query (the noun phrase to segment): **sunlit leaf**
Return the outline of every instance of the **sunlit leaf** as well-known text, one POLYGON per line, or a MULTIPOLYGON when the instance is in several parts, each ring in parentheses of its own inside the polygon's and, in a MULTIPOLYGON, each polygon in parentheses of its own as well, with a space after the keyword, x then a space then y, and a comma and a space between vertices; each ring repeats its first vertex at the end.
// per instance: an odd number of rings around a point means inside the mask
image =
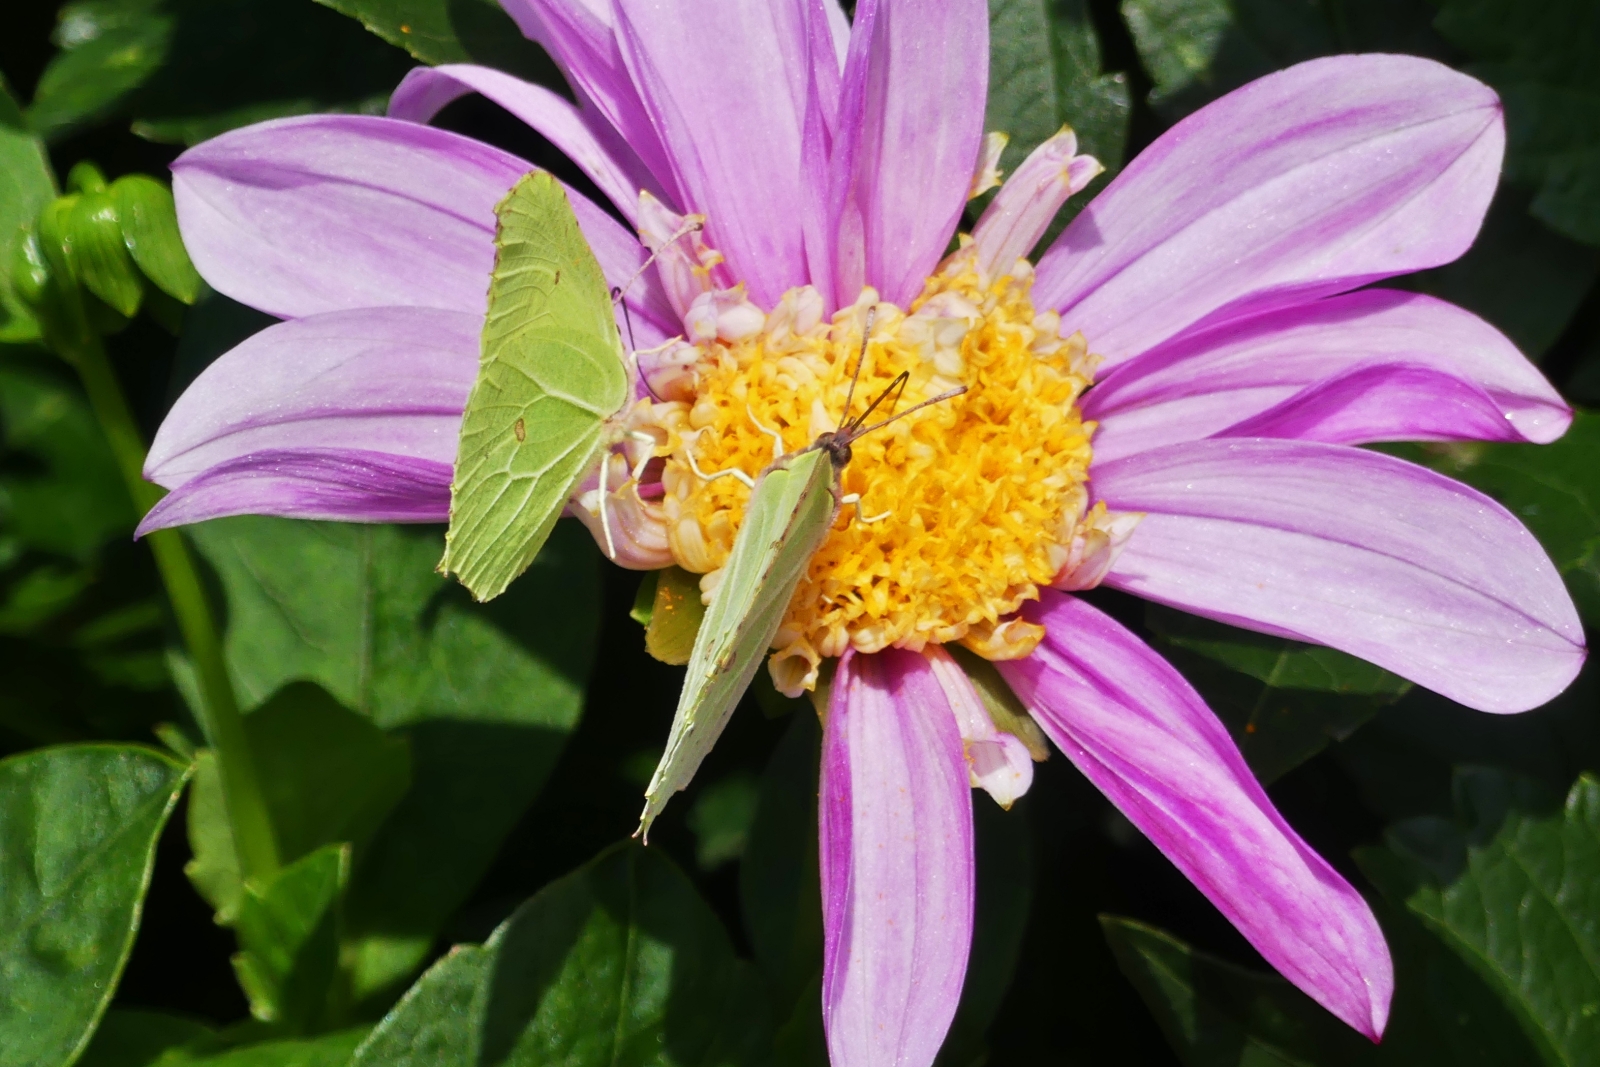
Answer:
POLYGON ((362 1027, 308 1039, 273 1040, 214 1051, 199 1051, 203 1044, 168 1054, 152 1067, 346 1067, 354 1050, 368 1034, 368 1027, 362 1027))
POLYGON ((89 291, 124 316, 130 318, 136 314, 143 300, 144 292, 140 274, 129 255, 118 218, 116 201, 108 191, 82 193, 76 199, 70 213, 66 237, 76 274, 89 291))
POLYGON ((772 1039, 763 988, 749 966, 736 959, 722 925, 683 875, 657 851, 628 843, 609 849, 583 868, 547 886, 508 919, 480 950, 460 949, 435 966, 384 1020, 354 1060, 352 1067, 424 1064, 453 1067, 482 1063, 521 1067, 558 1063, 573 1067, 726 1065, 730 1067, 765 1064, 772 1039))
POLYGON ((114 1008, 107 1012, 75 1067, 149 1067, 170 1051, 207 1038, 213 1034, 211 1028, 196 1020, 187 1017, 140 1009, 114 1008))
POLYGON ((351 1062, 351 1067, 476 1067, 471 1056, 479 1021, 473 1012, 480 988, 488 982, 494 954, 477 945, 457 945, 423 974, 360 1047, 351 1062))
POLYGON ((0 947, 0 1064, 4 1067, 55 1067, 69 1063, 83 1049, 114 991, 137 931, 143 898, 150 881, 156 841, 182 789, 187 768, 150 748, 122 745, 79 745, 42 749, 0 761, 0 947))
MULTIPOLYGON (((363 717, 343 707, 313 682, 290 683, 245 719, 245 731, 265 795, 280 855, 287 862, 298 860, 322 846, 343 842, 364 846, 410 785, 411 758, 406 738, 388 735, 363 717)), ((188 808, 188 832, 193 858, 186 869, 191 881, 217 912, 219 922, 231 926, 240 916, 243 885, 213 755, 203 750, 196 760, 195 784, 188 808)))
POLYGON ((1101 915, 1101 924, 1124 973, 1144 999, 1172 1047, 1186 1067, 1498 1067, 1535 1063, 1535 1056, 1514 1021, 1474 973, 1412 919, 1383 912, 1384 927, 1396 965, 1396 994, 1382 1044, 1375 1046, 1351 1030, 1278 975, 1239 966, 1202 952, 1164 931, 1130 919, 1101 915))
POLYGON ((1224 721, 1259 779, 1269 783, 1336 741, 1344 739, 1381 709, 1404 695, 1411 688, 1405 680, 1338 650, 1245 631, 1154 604, 1146 608, 1146 624, 1162 639, 1163 649, 1224 721))
POLYGON ((1455 820, 1421 817, 1396 824, 1387 835, 1387 851, 1364 854, 1363 864, 1392 898, 1403 903, 1490 983, 1550 1064, 1587 1064, 1600 1054, 1600 816, 1600 781, 1587 774, 1579 778, 1562 804, 1539 785, 1498 770, 1475 768, 1457 772, 1455 820))
POLYGON ((31 312, 16 298, 10 278, 23 226, 33 221, 40 209, 56 194, 55 183, 43 145, 29 128, 4 79, 0 75, 0 343, 14 343, 38 339, 38 327, 31 312))
POLYGON ((698 576, 673 566, 654 573, 655 578, 650 609, 646 622, 645 647, 654 658, 673 665, 688 664, 706 609, 701 596, 698 576))
POLYGON ((123 238, 127 249, 144 274, 163 291, 185 304, 193 304, 199 296, 202 283, 183 245, 179 230, 172 193, 165 184, 143 175, 127 175, 113 183, 110 192, 115 201, 123 238))
POLYGON ((1121 8, 1145 68, 1154 83, 1148 101, 1164 117, 1172 121, 1248 81, 1303 60, 1330 54, 1369 51, 1403 52, 1428 56, 1440 55, 1445 48, 1429 27, 1435 11, 1423 0, 1301 0, 1289 4, 1278 0, 1122 0, 1121 8))
POLYGON ((359 998, 405 978, 424 961, 438 929, 476 886, 501 843, 545 781, 567 735, 577 723, 597 632, 598 572, 594 543, 577 524, 559 524, 546 549, 508 593, 490 605, 474 605, 465 590, 433 572, 442 540, 438 528, 367 526, 248 517, 208 522, 192 530, 199 549, 218 573, 228 604, 227 653, 243 703, 252 709, 288 681, 309 678, 385 732, 410 739, 413 785, 364 850, 358 850, 346 916, 359 998))
POLYGON ((380 112, 388 94, 410 66, 407 58, 339 16, 309 3, 284 4, 273 0, 76 0, 61 7, 55 41, 61 49, 42 74, 27 116, 35 129, 52 142, 93 124, 115 118, 132 117, 135 132, 149 139, 192 144, 234 127, 279 116, 324 111, 380 112))
POLYGON ((1070 125, 1078 137, 1079 151, 1097 157, 1108 172, 1066 206, 1065 214, 1076 212, 1120 168, 1125 153, 1131 105, 1125 73, 1103 73, 1101 47, 1085 0, 990 0, 990 81, 985 128, 1009 134, 1010 139, 1000 164, 1008 172, 1064 125, 1070 125))
POLYGON ((420 61, 430 64, 471 62, 500 69, 532 80, 559 83, 554 65, 538 46, 525 39, 511 18, 492 0, 317 0, 327 6, 360 21, 369 30, 390 43, 403 48, 420 61))
POLYGON ((275 1024, 290 1034, 312 1032, 333 1018, 329 997, 337 976, 339 951, 338 906, 348 880, 350 853, 347 845, 328 845, 281 869, 263 884, 246 883, 234 925, 241 947, 233 962, 242 987, 250 998, 252 1014, 261 1021, 275 1024))

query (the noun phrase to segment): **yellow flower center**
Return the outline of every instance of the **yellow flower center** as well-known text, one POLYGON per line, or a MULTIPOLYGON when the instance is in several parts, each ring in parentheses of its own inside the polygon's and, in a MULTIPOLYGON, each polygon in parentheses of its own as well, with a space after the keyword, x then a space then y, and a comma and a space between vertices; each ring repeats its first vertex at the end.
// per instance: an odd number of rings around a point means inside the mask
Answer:
MULTIPOLYGON (((877 301, 873 292, 824 322, 814 292, 797 289, 748 337, 702 343, 690 400, 653 403, 654 423, 667 432, 669 452, 662 477, 670 548, 680 567, 709 576, 701 582, 708 597, 733 545, 751 490, 735 478, 707 478, 731 467, 755 477, 774 460, 774 430, 787 453, 803 449, 840 424, 859 356, 863 358, 850 415, 858 415, 904 372, 909 376, 898 410, 962 385, 966 393, 930 406, 857 439, 842 477, 841 495, 859 494, 859 508, 845 504, 795 594, 774 645, 773 675, 780 688, 795 694, 815 683, 817 663, 852 646, 863 652, 959 641, 992 659, 1028 654, 1042 634, 1012 615, 1060 572, 1085 515, 1093 423, 1084 423, 1076 402, 1090 381, 1092 363, 1080 334, 1063 340, 1055 313, 1036 314, 1029 297, 1033 274, 1025 261, 996 280, 980 277, 971 254, 957 253, 906 311, 877 301), (862 330, 873 307, 870 341, 862 357, 862 330)), ((890 415, 887 400, 869 421, 890 415)))

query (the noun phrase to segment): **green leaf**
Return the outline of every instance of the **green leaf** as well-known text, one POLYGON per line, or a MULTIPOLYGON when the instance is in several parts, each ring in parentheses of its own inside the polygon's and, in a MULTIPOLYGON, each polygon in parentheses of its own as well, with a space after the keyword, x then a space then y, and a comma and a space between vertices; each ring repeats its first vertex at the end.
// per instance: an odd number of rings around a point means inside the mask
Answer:
POLYGON ((49 141, 114 115, 131 95, 164 66, 171 51, 177 22, 159 0, 91 0, 63 6, 58 15, 59 23, 55 39, 62 49, 42 73, 27 113, 30 125, 49 141))
POLYGON ((1255 78, 1309 58, 1346 52, 1381 51, 1440 56, 1444 47, 1430 29, 1434 9, 1423 0, 1300 0, 1288 4, 1279 0, 1122 0, 1121 8, 1144 66, 1154 84, 1148 100, 1157 113, 1171 122, 1255 78))
POLYGON ((609 849, 583 868, 547 886, 509 918, 479 951, 459 950, 433 969, 383 1021, 352 1063, 352 1067, 427 1063, 445 1067, 481 1063, 520 1067, 557 1063, 569 1066, 763 1064, 772 1044, 764 989, 750 968, 735 957, 725 931, 689 881, 660 852, 625 843, 609 849))
POLYGON ((1538 361, 1565 331, 1600 272, 1600 252, 1562 237, 1528 216, 1529 195, 1503 182, 1497 193, 1478 236, 1466 254, 1450 264, 1399 279, 1392 284, 1433 295, 1474 311, 1507 334, 1527 356, 1538 361))
POLYGON ((134 132, 151 140, 194 143, 243 124, 280 116, 325 111, 380 113, 388 94, 411 65, 404 54, 383 44, 336 14, 309 3, 284 4, 275 0, 79 0, 62 6, 55 41, 62 48, 43 73, 28 111, 29 122, 48 140, 55 141, 95 123, 123 116, 134 118, 134 132))
POLYGON ((220 775, 214 753, 209 750, 200 750, 195 755, 193 778, 188 807, 187 836, 193 858, 185 865, 185 873, 198 892, 213 908, 217 923, 229 926, 236 920, 243 893, 243 874, 232 838, 222 790, 220 775))
POLYGON ((474 605, 464 590, 433 572, 441 541, 439 528, 371 526, 243 517, 193 527, 194 542, 219 576, 227 601, 226 653, 244 706, 253 707, 290 680, 311 679, 384 731, 411 739, 412 787, 356 861, 346 919, 359 999, 402 979, 423 962, 439 927, 469 895, 503 840, 543 784, 579 715, 598 628, 598 567, 593 542, 577 523, 562 523, 524 578, 492 605, 474 605))
POLYGON ((353 1052, 368 1035, 368 1027, 362 1027, 310 1039, 275 1040, 212 1052, 201 1052, 195 1047, 169 1054, 152 1067, 346 1067, 353 1052))
POLYGON ((986 1062, 985 1036, 1009 989, 1021 951, 1033 898, 1032 844, 1027 822, 1021 809, 1006 811, 976 791, 973 795, 975 832, 976 895, 972 950, 957 1012, 937 1062, 940 1067, 965 1067, 986 1062))
POLYGON ((281 855, 291 861, 329 843, 348 842, 361 849, 410 786, 412 758, 406 738, 386 734, 369 720, 346 709, 317 684, 302 681, 288 685, 245 719, 245 728, 260 772, 281 855))
POLYGON ((0 927, 0 1064, 4 1067, 51 1067, 70 1063, 82 1051, 112 995, 136 934, 143 897, 149 884, 157 839, 182 789, 188 769, 156 751, 139 746, 96 744, 41 749, 0 761, 0 927))
POLYGON ((651 603, 646 620, 645 646, 650 655, 656 659, 672 665, 687 665, 706 610, 701 594, 698 576, 674 566, 653 573, 654 581, 651 603))
POLYGON ((1443 0, 1436 24, 1440 33, 1476 61, 1465 68, 1497 89, 1505 105, 1508 132, 1507 173, 1512 179, 1532 183, 1538 190, 1531 207, 1533 215, 1568 237, 1600 246, 1600 64, 1596 63, 1594 41, 1600 37, 1600 8, 1586 0, 1557 0, 1533 5, 1516 0, 1443 0))
POLYGON ((1390 446, 1385 450, 1426 465, 1481 490, 1501 502, 1530 528, 1561 572, 1582 616, 1591 625, 1600 624, 1600 467, 1594 460, 1600 453, 1600 414, 1579 408, 1569 431, 1550 445, 1465 443, 1435 446, 1390 446))
POLYGON ((1538 1061, 1512 1018, 1477 976, 1413 919, 1378 908, 1396 967, 1396 992, 1383 1042, 1375 1047, 1276 974, 1240 967, 1197 950, 1164 931, 1130 919, 1101 915, 1101 925, 1124 973, 1143 997, 1175 1052, 1188 1067, 1501 1067, 1538 1061))
POLYGON ((317 0, 327 6, 360 21, 368 30, 394 45, 406 49, 415 58, 430 65, 471 62, 500 69, 534 81, 559 86, 560 77, 554 65, 541 48, 526 39, 511 18, 492 0, 317 0))
POLYGON ((55 181, 43 145, 28 127, 2 76, 0 76, 0 343, 17 343, 39 339, 39 329, 32 313, 17 297, 10 277, 23 227, 31 223, 43 206, 56 195, 55 181))
MULTIPOLYGON (((346 841, 361 849, 404 795, 411 781, 411 756, 406 738, 384 733, 369 720, 347 709, 314 682, 292 682, 244 719, 245 730, 265 794, 280 854, 286 862, 297 860, 324 846, 346 841)), ((232 925, 240 912, 240 865, 233 845, 213 758, 206 751, 197 762, 196 782, 189 807, 189 836, 194 857, 188 869, 191 880, 217 911, 219 922, 232 925)))
POLYGON ((1333 741, 1345 739, 1378 711, 1410 690, 1407 681, 1357 658, 1330 648, 1252 633, 1157 605, 1146 605, 1146 624, 1161 640, 1162 649, 1225 722, 1260 781, 1269 783, 1324 749, 1333 741))
POLYGON ((1101 915, 1101 925, 1122 970, 1144 998, 1173 1048, 1190 1067, 1310 1067, 1358 1062, 1365 1040, 1278 976, 1245 969, 1197 951, 1163 931, 1130 919, 1101 915))
POLYGON ((1554 803, 1540 786, 1495 769, 1459 769, 1456 778, 1457 819, 1421 817, 1396 824, 1387 835, 1388 866, 1380 853, 1374 871, 1384 893, 1405 905, 1491 984, 1551 1065, 1592 1064, 1600 1053, 1600 816, 1600 780, 1586 773, 1574 784, 1563 805, 1554 803))
POLYGON ((66 238, 75 273, 89 291, 125 317, 133 318, 142 303, 144 292, 142 281, 125 245, 117 211, 117 203, 108 191, 80 193, 69 214, 66 238))
POLYGON ((793 714, 790 725, 773 752, 763 774, 754 822, 739 870, 740 904, 755 959, 771 987, 779 1016, 784 1016, 822 966, 822 920, 817 838, 817 800, 820 729, 815 714, 793 714))
POLYGON ((261 1022, 273 1023, 290 1033, 310 1033, 338 1015, 330 1000, 338 969, 339 941, 338 906, 348 881, 350 854, 349 845, 328 845, 283 868, 265 885, 245 884, 235 925, 241 950, 232 960, 241 985, 249 995, 252 1015, 261 1022))
POLYGON ((685 819, 696 840, 696 862, 701 870, 709 872, 739 858, 745 850, 756 811, 760 788, 752 776, 743 772, 738 772, 708 785, 700 794, 685 819))
POLYGON ((429 968, 405 994, 356 1052, 350 1067, 477 1067, 472 1055, 479 1021, 473 1013, 480 989, 488 982, 493 954, 480 946, 458 945, 429 968))
POLYGON ((74 1067, 151 1067, 168 1052, 211 1037, 214 1033, 208 1026, 187 1017, 139 1009, 113 1008, 106 1013, 87 1048, 74 1067))
POLYGON ((985 122, 989 130, 1005 132, 1011 137, 1000 163, 1008 173, 1064 125, 1071 125, 1078 138, 1080 152, 1096 156, 1107 172, 1063 210, 1066 219, 1120 169, 1127 141, 1131 104, 1125 73, 1102 74, 1100 45, 1089 14, 1087 0, 990 0, 990 83, 985 122))
POLYGON ((117 180, 111 187, 126 248, 147 278, 163 291, 185 304, 194 304, 201 291, 202 282, 187 254, 179 231, 172 192, 165 184, 143 175, 128 175, 117 180))

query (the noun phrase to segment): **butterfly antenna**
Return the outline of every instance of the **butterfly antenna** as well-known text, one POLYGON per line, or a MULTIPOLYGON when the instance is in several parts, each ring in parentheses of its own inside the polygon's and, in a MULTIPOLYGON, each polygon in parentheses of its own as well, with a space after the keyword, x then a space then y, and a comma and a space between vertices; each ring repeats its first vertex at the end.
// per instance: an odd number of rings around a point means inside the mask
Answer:
POLYGON ((624 321, 628 335, 629 351, 636 350, 636 344, 631 323, 631 315, 627 303, 620 299, 623 289, 619 287, 613 287, 610 294, 612 302, 620 307, 623 313, 624 321))
POLYGON ((891 395, 895 395, 897 404, 905 389, 909 379, 909 372, 901 372, 878 396, 861 415, 849 421, 840 431, 852 437, 859 435, 860 428, 877 408, 891 395))
POLYGON ((882 420, 870 426, 855 431, 852 435, 852 440, 881 428, 900 419, 910 415, 921 409, 953 398, 967 392, 967 386, 961 386, 923 401, 903 411, 882 420))
POLYGON ((618 301, 654 262, 659 255, 678 241, 691 234, 699 232, 704 228, 704 217, 691 215, 687 217, 674 234, 657 249, 651 252, 644 262, 623 285, 612 289, 612 301, 618 301))
POLYGON ((838 428, 842 430, 849 421, 849 415, 853 400, 853 395, 866 358, 870 336, 876 313, 876 304, 869 309, 865 321, 861 347, 856 367, 847 393, 847 397, 838 428))

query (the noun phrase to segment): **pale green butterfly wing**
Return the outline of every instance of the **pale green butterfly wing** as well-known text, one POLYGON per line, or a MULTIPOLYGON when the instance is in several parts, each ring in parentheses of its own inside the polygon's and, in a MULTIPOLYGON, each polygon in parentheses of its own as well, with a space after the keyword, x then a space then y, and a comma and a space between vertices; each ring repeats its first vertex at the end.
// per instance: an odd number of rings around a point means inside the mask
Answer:
POLYGON ((606 443, 607 421, 623 407, 628 391, 624 356, 605 277, 582 234, 563 187, 547 173, 536 170, 523 177, 497 207, 496 261, 491 281, 478 373, 463 414, 441 573, 454 573, 479 601, 494 598, 533 561, 578 482, 594 467, 606 443))
POLYGON ((814 449, 784 460, 767 471, 756 485, 727 562, 695 641, 667 745, 649 786, 640 829, 644 834, 674 793, 685 787, 719 736, 771 644, 797 586, 831 526, 837 508, 832 490, 835 470, 826 450, 814 449))

